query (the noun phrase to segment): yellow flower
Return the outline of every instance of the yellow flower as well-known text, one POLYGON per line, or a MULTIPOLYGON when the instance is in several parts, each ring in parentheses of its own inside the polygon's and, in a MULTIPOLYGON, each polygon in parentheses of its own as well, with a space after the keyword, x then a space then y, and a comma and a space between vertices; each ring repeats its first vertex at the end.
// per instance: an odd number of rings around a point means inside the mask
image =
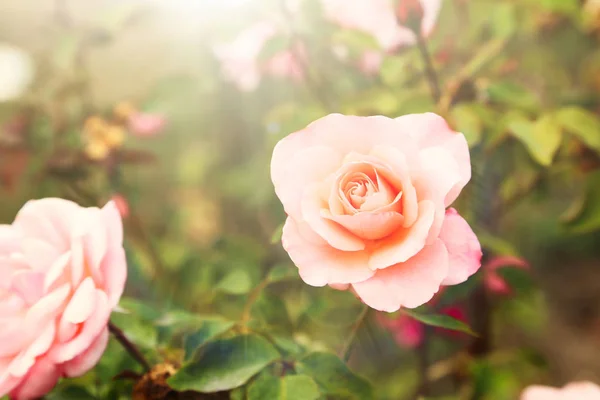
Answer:
POLYGON ((88 143, 85 148, 85 152, 88 157, 93 160, 99 161, 104 159, 109 155, 110 149, 106 144, 101 141, 97 140, 93 140, 88 143))
POLYGON ((120 121, 126 121, 133 114, 137 112, 137 110, 133 104, 129 102, 120 102, 114 107, 113 112, 114 116, 120 121))
POLYGON ((121 126, 115 125, 111 125, 106 128, 103 134, 103 140, 106 145, 110 148, 116 148, 121 146, 125 138, 125 134, 124 130, 121 126))

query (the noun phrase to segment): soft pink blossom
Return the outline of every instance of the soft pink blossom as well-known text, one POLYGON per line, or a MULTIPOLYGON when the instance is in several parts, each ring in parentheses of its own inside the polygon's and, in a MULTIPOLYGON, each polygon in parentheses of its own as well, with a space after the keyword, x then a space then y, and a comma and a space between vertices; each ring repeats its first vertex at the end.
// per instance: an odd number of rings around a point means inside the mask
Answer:
POLYGON ((383 60, 383 56, 381 52, 377 51, 366 51, 361 57, 359 63, 359 67, 361 71, 367 75, 375 75, 379 73, 383 60))
POLYGON ((222 70, 226 78, 236 84, 241 91, 252 91, 259 85, 261 78, 264 74, 288 78, 297 81, 302 79, 304 73, 301 62, 297 58, 297 54, 302 54, 306 50, 300 45, 296 52, 289 49, 276 53, 269 59, 263 62, 259 61, 259 56, 264 46, 268 40, 281 33, 276 24, 266 21, 262 21, 243 31, 230 43, 215 47, 214 51, 222 66, 222 70))
POLYGON ((271 174, 276 192, 288 215, 283 231, 282 242, 305 282, 313 286, 333 285, 337 288, 351 287, 366 304, 375 309, 392 312, 402 307, 414 308, 428 302, 443 285, 462 283, 480 267, 481 250, 477 238, 463 218, 453 209, 446 210, 471 178, 470 158, 467 143, 463 135, 452 131, 442 117, 429 113, 409 115, 394 119, 381 116, 362 117, 333 114, 317 120, 304 129, 282 139, 274 149, 271 165, 271 174))
POLYGON ((490 292, 503 295, 508 295, 512 293, 512 290, 509 285, 501 275, 496 271, 500 268, 511 266, 523 269, 527 269, 530 265, 526 261, 521 258, 512 256, 503 256, 499 257, 496 257, 489 261, 484 267, 484 283, 486 287, 490 292))
POLYGON ((122 218, 126 218, 129 214, 129 204, 126 198, 122 195, 117 193, 113 195, 111 199, 118 211, 122 218))
POLYGON ((526 388, 521 395, 520 400, 600 400, 600 387, 594 383, 588 382, 575 382, 567 385, 562 388, 555 388, 536 385, 526 388))
POLYGON ((101 357, 108 341, 107 325, 111 311, 117 304, 123 291, 127 273, 125 254, 122 246, 123 236, 121 219, 114 203, 110 202, 103 208, 83 208, 72 202, 63 199, 50 198, 27 202, 21 210, 12 225, 0 225, 0 337, 0 397, 8 394, 11 399, 23 400, 41 397, 54 387, 60 377, 74 377, 82 375, 93 367, 101 357))
POLYGON ((378 320, 383 327, 391 332, 397 344, 402 347, 409 348, 416 348, 423 342, 424 334, 424 328, 423 324, 408 315, 401 313, 393 319, 381 314, 378 315, 378 320))
POLYGON ((162 115, 149 113, 136 112, 128 117, 127 124, 129 130, 134 136, 143 137, 151 137, 160 134, 163 130, 166 124, 166 120, 162 115))
MULTIPOLYGON (((409 28, 399 25, 394 10, 394 0, 321 0, 323 4, 327 18, 331 21, 345 28, 359 30, 372 35, 378 42, 382 48, 388 51, 406 45, 412 45, 416 43, 416 36, 409 28)), ((422 24, 422 34, 427 37, 434 29, 441 7, 442 0, 421 0, 424 13, 422 24)))

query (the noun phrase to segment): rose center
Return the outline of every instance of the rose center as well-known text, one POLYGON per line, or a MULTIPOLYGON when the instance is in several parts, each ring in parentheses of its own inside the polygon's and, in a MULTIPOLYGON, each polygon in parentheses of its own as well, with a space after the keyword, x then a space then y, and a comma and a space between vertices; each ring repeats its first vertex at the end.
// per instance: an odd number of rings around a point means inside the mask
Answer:
POLYGON ((357 212, 372 211, 385 206, 393 202, 398 192, 378 174, 376 170, 365 172, 355 172, 347 175, 343 181, 341 186, 341 190, 345 198, 351 206, 357 212))

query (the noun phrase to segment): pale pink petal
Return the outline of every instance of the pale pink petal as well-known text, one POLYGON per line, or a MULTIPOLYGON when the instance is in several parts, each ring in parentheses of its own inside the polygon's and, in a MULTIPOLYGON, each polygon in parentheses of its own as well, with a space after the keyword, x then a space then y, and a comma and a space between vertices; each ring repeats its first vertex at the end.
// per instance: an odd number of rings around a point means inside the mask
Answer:
POLYGON ((312 185, 304 190, 304 195, 302 201, 302 216, 311 229, 336 249, 344 251, 357 251, 362 250, 366 247, 364 241, 336 222, 326 218, 321 215, 321 211, 327 211, 324 202, 320 197, 318 186, 312 185))
POLYGON ((13 273, 12 280, 12 288, 29 304, 33 304, 43 296, 44 292, 44 274, 41 272, 22 270, 13 273))
POLYGON ((43 297, 36 303, 28 309, 25 318, 25 323, 28 328, 33 330, 37 327, 44 325, 55 318, 64 306, 71 291, 69 284, 65 284, 54 290, 43 297))
POLYGON ((55 325, 52 321, 39 331, 34 341, 16 357, 12 361, 8 367, 8 371, 12 376, 21 377, 26 375, 36 362, 36 358, 48 351, 54 340, 56 331, 55 325))
MULTIPOLYGON (((315 182, 321 182, 337 170, 341 163, 341 157, 340 153, 332 148, 323 146, 314 146, 301 150, 281 165, 272 165, 272 171, 277 170, 281 168, 285 171, 283 175, 278 174, 282 179, 274 182, 275 188, 275 192, 283 204, 287 214, 298 219, 302 219, 301 204, 303 193, 307 186, 315 182)), ((273 162, 277 158, 273 156, 273 162)), ((277 146, 274 151, 277 152, 277 146)))
POLYGON ((102 356, 106 348, 109 338, 109 334, 108 329, 104 329, 87 350, 77 356, 71 360, 62 365, 65 376, 70 377, 77 377, 83 375, 95 366, 102 356))
POLYGON ((418 204, 419 214, 417 220, 412 226, 398 230, 398 232, 383 239, 375 243, 368 263, 370 268, 374 270, 383 269, 399 263, 405 262, 422 250, 425 244, 434 219, 435 208, 435 204, 427 199, 418 204))
POLYGON ((33 237, 27 237, 22 240, 21 245, 23 253, 22 254, 30 267, 35 270, 40 271, 48 271, 55 259, 59 257, 62 254, 60 249, 54 246, 49 242, 33 237))
POLYGON ((8 255, 13 252, 20 250, 20 246, 22 238, 21 232, 17 229, 11 225, 6 225, 0 224, 0 255, 8 255))
POLYGON ((540 386, 529 386, 521 395, 520 400, 568 400, 563 398, 558 389, 548 387, 540 386))
POLYGON ((429 147, 442 147, 448 150, 457 162, 461 179, 450 191, 447 195, 445 200, 445 204, 449 205, 457 198, 463 187, 467 184, 471 177, 471 170, 469 150, 466 140, 463 134, 452 131, 444 119, 436 114, 430 113, 416 114, 406 115, 395 119, 402 127, 403 131, 408 132, 411 136, 417 140, 421 149, 429 147))
POLYGON ((332 215, 327 209, 322 212, 323 217, 333 220, 355 235, 362 239, 371 240, 375 240, 383 238, 398 230, 403 225, 404 217, 397 212, 364 212, 352 215, 332 215))
POLYGON ((66 268, 70 265, 71 261, 71 253, 72 252, 68 251, 57 258, 51 265, 46 274, 44 278, 44 283, 43 288, 44 292, 48 292, 54 284, 62 284, 67 283, 65 279, 60 279, 64 277, 64 273, 66 268))
POLYGON ((96 288, 95 288, 93 279, 91 277, 87 277, 81 283, 71 298, 63 313, 64 320, 73 324, 78 324, 83 322, 89 318, 95 307, 96 296, 95 295, 96 288))
POLYGON ((18 387, 11 391, 10 396, 11 400, 33 400, 39 398, 52 390, 52 389, 57 383, 61 375, 60 368, 48 360, 44 358, 38 360, 18 387))
POLYGON ((106 214, 99 209, 95 208, 89 208, 85 214, 87 219, 87 228, 85 233, 82 237, 83 242, 85 265, 95 279, 98 280, 102 277, 99 272, 102 261, 109 247, 108 238, 108 231, 105 227, 109 221, 106 214))
POLYGON ((108 297, 108 302, 111 309, 117 305, 124 290, 127 277, 127 265, 124 248, 115 249, 106 254, 106 255, 101 266, 101 270, 104 277, 104 290, 108 297))
POLYGON ((57 363, 62 363, 71 360, 86 350, 106 326, 108 322, 111 310, 108 305, 106 294, 100 290, 96 290, 95 296, 96 298, 94 311, 86 321, 82 325, 81 331, 70 341, 63 343, 56 343, 50 350, 48 354, 51 360, 57 363))
POLYGON ((442 242, 438 240, 433 244, 425 247, 417 254, 405 262, 396 264, 388 268, 378 270, 374 276, 362 282, 352 284, 353 288, 364 303, 373 308, 381 311, 394 312, 402 307, 415 308, 429 301, 440 288, 441 283, 448 273, 448 254, 446 248, 442 242))
POLYGON ((446 211, 446 214, 439 237, 444 243, 448 251, 449 257, 449 273, 443 283, 445 285, 454 285, 464 282, 480 268, 482 254, 481 247, 477 238, 466 221, 461 217, 455 209, 451 208, 446 211))
MULTIPOLYGON (((318 245, 318 238, 311 238, 310 228, 299 228, 298 224, 292 218, 288 217, 283 229, 282 242, 283 246, 298 269, 302 279, 311 286, 323 286, 329 284, 342 284, 360 282, 372 276, 373 272, 368 267, 368 254, 362 251, 354 252, 346 252, 335 249, 328 245, 318 245)), ((312 236, 318 236, 313 231, 312 236)))

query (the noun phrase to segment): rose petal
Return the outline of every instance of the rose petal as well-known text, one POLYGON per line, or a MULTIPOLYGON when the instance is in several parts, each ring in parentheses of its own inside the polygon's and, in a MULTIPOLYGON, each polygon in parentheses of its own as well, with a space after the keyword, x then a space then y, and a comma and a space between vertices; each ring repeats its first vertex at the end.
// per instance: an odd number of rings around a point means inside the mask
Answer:
POLYGON ((375 243, 375 247, 369 259, 369 267, 374 270, 383 269, 399 263, 405 262, 421 251, 425 245, 428 234, 434 219, 435 207, 434 203, 428 200, 424 200, 418 204, 419 211, 419 215, 416 221, 411 227, 398 230, 398 232, 387 237, 375 243))
POLYGON ((446 214, 439 237, 444 243, 448 251, 449 257, 449 273, 443 283, 445 285, 454 285, 464 282, 480 268, 482 254, 481 247, 477 238, 466 221, 461 217, 455 209, 451 208, 446 211, 446 214))
POLYGON ((48 393, 57 383, 61 375, 60 370, 57 366, 45 358, 43 358, 36 361, 35 365, 30 369, 28 374, 22 381, 20 385, 10 392, 11 399, 18 400, 27 400, 36 399, 48 393))
POLYGON ((322 217, 333 220, 361 239, 371 240, 375 240, 383 238, 389 235, 401 227, 404 220, 403 216, 396 212, 364 212, 353 215, 333 215, 327 210, 322 210, 322 217))
POLYGON ((439 289, 442 281, 446 277, 448 270, 448 253, 443 243, 439 239, 434 244, 424 247, 420 252, 403 263, 399 263, 385 269, 378 270, 373 277, 363 282, 352 284, 353 288, 364 303, 373 308, 381 311, 392 312, 396 311, 402 307, 415 308, 429 301, 439 289))
POLYGON ((282 242, 283 246, 298 269, 301 277, 306 283, 312 286, 323 286, 329 284, 342 284, 360 282, 372 276, 373 272, 368 267, 368 254, 362 251, 354 252, 346 252, 335 249, 328 245, 318 245, 318 239, 310 236, 318 236, 308 228, 299 226, 292 218, 288 217, 283 229, 282 242))
POLYGON ((124 249, 121 247, 108 252, 103 261, 101 268, 104 278, 104 289, 108 297, 109 308, 113 309, 117 305, 124 290, 127 277, 127 263, 124 249))
POLYGON ((87 277, 81 283, 71 298, 63 313, 63 317, 65 321, 75 324, 78 324, 83 322, 89 318, 94 309, 96 300, 94 283, 92 277, 87 277))
POLYGON ((302 216, 311 229, 336 249, 346 251, 357 251, 365 249, 365 243, 358 237, 336 222, 326 218, 321 215, 321 211, 328 211, 323 205, 323 201, 320 197, 319 188, 317 185, 311 185, 305 190, 302 202, 302 216))
POLYGON ((469 151, 467 142, 463 134, 452 131, 442 117, 432 113, 425 113, 423 114, 412 114, 403 116, 396 119, 405 131, 409 132, 418 142, 421 149, 440 146, 447 149, 454 157, 458 165, 461 179, 450 191, 447 195, 445 201, 446 204, 451 204, 458 196, 463 187, 467 184, 471 177, 471 168, 469 151))
POLYGON ((53 342, 55 336, 56 330, 54 323, 50 323, 41 330, 35 340, 24 350, 16 357, 13 359, 8 368, 9 372, 12 376, 19 377, 25 376, 36 362, 36 357, 37 357, 45 353, 49 349, 53 342))
MULTIPOLYGON (((295 154, 293 158, 286 161, 285 165, 272 166, 272 171, 282 168, 286 171, 282 180, 274 181, 275 190, 283 205, 287 214, 298 219, 302 219, 301 202, 305 188, 312 183, 323 181, 338 168, 341 162, 341 158, 340 153, 335 150, 328 147, 320 146, 316 146, 302 150, 295 154)), ((274 155, 273 162, 277 159, 274 155)))
POLYGON ((85 352, 80 354, 71 360, 63 364, 63 370, 66 377, 77 377, 83 375, 95 366, 102 356, 106 348, 109 338, 109 334, 108 329, 104 329, 85 352))

